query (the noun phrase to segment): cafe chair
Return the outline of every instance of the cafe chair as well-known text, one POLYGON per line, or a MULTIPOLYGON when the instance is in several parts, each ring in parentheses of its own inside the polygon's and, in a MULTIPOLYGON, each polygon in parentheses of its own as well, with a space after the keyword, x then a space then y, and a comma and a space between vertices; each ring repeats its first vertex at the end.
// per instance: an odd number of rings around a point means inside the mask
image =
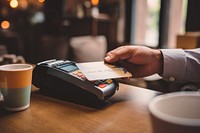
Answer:
POLYGON ((77 62, 86 62, 99 61, 103 61, 106 53, 107 51, 107 40, 105 36, 100 35, 98 36, 84 36, 72 37, 70 40, 70 47, 72 51, 72 60, 76 61, 77 62))

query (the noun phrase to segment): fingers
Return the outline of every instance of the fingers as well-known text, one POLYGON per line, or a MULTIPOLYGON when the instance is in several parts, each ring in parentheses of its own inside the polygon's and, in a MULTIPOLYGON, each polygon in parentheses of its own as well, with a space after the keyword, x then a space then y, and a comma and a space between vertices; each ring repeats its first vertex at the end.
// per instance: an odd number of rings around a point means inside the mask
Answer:
POLYGON ((104 58, 105 62, 109 62, 110 63, 115 62, 121 60, 125 60, 131 58, 131 57, 134 52, 134 48, 130 46, 123 46, 121 47, 120 47, 111 51, 107 53, 106 57, 104 58))
POLYGON ((154 72, 149 69, 151 68, 147 65, 141 65, 135 64, 125 61, 121 61, 119 62, 121 66, 131 73, 133 78, 138 78, 148 76, 154 74, 154 72))
POLYGON ((161 56, 161 52, 158 50, 154 50, 150 48, 142 46, 124 46, 117 48, 107 53, 106 57, 104 59, 106 63, 112 63, 110 64, 118 63, 123 67, 127 69, 130 73, 131 72, 134 78, 142 77, 151 75, 160 72, 158 73, 162 73, 162 65, 161 63, 163 62, 161 56))

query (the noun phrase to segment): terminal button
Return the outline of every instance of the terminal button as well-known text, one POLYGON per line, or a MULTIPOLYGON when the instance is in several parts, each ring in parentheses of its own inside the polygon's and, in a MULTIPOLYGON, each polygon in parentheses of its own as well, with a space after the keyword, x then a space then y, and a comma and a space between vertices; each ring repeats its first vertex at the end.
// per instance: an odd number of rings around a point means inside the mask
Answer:
POLYGON ((106 87, 106 84, 99 84, 98 87, 102 88, 106 87))
POLYGON ((112 80, 111 79, 107 79, 106 82, 108 84, 112 83, 112 80))

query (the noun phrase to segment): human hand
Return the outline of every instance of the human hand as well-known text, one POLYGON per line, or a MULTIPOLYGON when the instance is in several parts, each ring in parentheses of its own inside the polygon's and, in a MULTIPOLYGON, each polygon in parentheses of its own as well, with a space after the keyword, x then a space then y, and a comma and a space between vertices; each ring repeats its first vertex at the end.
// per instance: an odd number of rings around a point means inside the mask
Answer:
POLYGON ((105 59, 104 57, 105 62, 110 63, 118 63, 128 70, 130 72, 131 72, 134 78, 143 77, 151 75, 157 73, 161 74, 163 70, 163 63, 162 54, 160 50, 157 50, 153 49, 143 46, 130 46, 126 45, 128 46, 122 46, 115 49, 107 53, 105 59))

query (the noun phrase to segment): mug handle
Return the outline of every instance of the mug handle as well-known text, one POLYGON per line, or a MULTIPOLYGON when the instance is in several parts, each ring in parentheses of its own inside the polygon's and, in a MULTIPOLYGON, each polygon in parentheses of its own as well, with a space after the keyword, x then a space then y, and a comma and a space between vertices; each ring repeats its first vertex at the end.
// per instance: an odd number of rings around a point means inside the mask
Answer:
POLYGON ((197 92, 200 96, 200 87, 197 91, 197 92))

